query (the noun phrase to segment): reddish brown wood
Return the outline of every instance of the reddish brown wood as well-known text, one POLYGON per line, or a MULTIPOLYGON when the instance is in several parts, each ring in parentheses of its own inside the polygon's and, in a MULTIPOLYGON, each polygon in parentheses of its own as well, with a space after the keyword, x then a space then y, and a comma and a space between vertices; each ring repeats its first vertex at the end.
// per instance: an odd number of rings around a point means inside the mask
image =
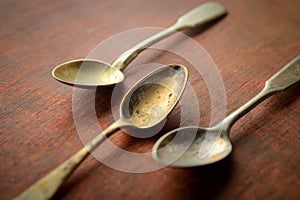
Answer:
MULTIPOLYGON (((188 0, 184 1, 158 0, 151 1, 141 0, 123 1, 94 0, 84 1, 16 1, 0 1, 0 16, 1 20, 0 37, 0 61, 1 65, 0 84, 1 93, 0 128, 0 199, 10 199, 25 189, 82 147, 82 144, 76 132, 72 115, 72 87, 61 84, 50 77, 53 67, 67 60, 84 57, 99 43, 114 34, 133 28, 154 26, 165 27, 171 24, 179 15, 205 1, 188 0)), ((234 150, 230 157, 216 164, 190 169, 178 169, 168 168, 145 174, 133 174, 121 172, 110 168, 90 157, 78 168, 55 198, 65 199, 189 199, 212 199, 295 199, 300 197, 300 127, 299 86, 290 91, 267 100, 238 122, 233 128, 231 138, 234 145, 234 150)), ((205 47, 214 60, 224 81, 227 97, 227 113, 231 112, 255 95, 263 86, 263 82, 290 60, 300 54, 300 15, 299 11, 300 1, 294 0, 231 1, 219 0, 229 10, 229 15, 215 24, 202 29, 184 32, 205 47)), ((201 113, 200 125, 205 126, 209 124, 210 114, 210 104, 209 95, 202 78, 197 75, 189 63, 178 56, 153 50, 148 50, 140 55, 129 67, 149 62, 166 63, 181 63, 190 68, 190 80, 196 93, 201 113)), ((100 125, 105 127, 114 121, 110 109, 118 109, 115 105, 111 108, 111 89, 107 88, 96 92, 96 109, 100 125)), ((122 148, 137 152, 149 152, 157 137, 146 139, 136 139, 119 132, 111 140, 122 148)), ((178 105, 170 116, 166 125, 161 134, 177 126, 180 119, 180 108, 178 105)), ((194 59, 199 56, 182 41, 178 41, 172 45, 181 45, 194 59)), ((193 104, 185 94, 182 102, 188 105, 193 104)), ((90 101, 82 99, 82 106, 89 105, 90 101)), ((188 125, 193 119, 186 118, 183 125, 188 125)), ((107 51, 112 51, 117 47, 111 46, 107 51)))

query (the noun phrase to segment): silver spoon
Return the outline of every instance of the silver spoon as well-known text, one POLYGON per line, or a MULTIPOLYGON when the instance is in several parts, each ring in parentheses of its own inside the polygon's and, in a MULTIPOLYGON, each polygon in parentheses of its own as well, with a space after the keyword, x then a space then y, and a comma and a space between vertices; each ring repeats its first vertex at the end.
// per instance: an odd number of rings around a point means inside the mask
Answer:
POLYGON ((64 182, 95 148, 99 146, 105 139, 117 130, 124 127, 131 127, 139 129, 139 134, 143 130, 149 129, 160 123, 173 109, 181 96, 185 87, 187 81, 188 71, 184 66, 178 65, 169 65, 158 69, 148 75, 133 86, 122 99, 120 107, 120 119, 115 122, 106 129, 78 152, 48 174, 39 180, 14 199, 29 199, 42 200, 51 198, 57 190, 64 182))
POLYGON ((137 55, 147 48, 165 38, 173 34, 177 31, 202 25, 223 16, 227 13, 226 9, 218 3, 212 2, 207 2, 193 9, 178 19, 175 24, 153 36, 139 43, 130 49, 126 51, 111 64, 109 64, 99 60, 86 59, 72 60, 55 67, 52 72, 52 76, 56 79, 64 83, 88 86, 100 86, 116 84, 124 80, 124 75, 122 71, 132 62, 137 55))
POLYGON ((154 145, 152 153, 154 159, 163 164, 175 167, 188 167, 199 166, 213 163, 222 159, 228 155, 232 150, 232 145, 229 139, 230 130, 235 122, 264 100, 275 93, 284 91, 299 82, 300 78, 300 55, 291 61, 268 80, 266 81, 264 89, 247 103, 235 111, 214 127, 206 128, 196 127, 192 126, 179 128, 168 133, 160 138, 154 145))

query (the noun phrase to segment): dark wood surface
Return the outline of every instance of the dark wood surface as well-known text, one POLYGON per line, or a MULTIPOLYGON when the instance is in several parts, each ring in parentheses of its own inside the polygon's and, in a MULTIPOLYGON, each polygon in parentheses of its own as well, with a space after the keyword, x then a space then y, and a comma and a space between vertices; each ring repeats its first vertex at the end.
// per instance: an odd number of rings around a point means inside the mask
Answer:
MULTIPOLYGON (((51 76, 52 69, 57 65, 68 60, 86 57, 94 47, 112 35, 134 28, 145 27, 167 27, 180 15, 205 1, 188 0, 184 1, 160 0, 149 1, 143 0, 120 1, 97 0, 79 1, 49 1, 45 0, 29 1, 0 1, 0 35, 1 47, 0 62, 1 66, 0 81, 1 96, 0 125, 0 199, 11 199, 73 154, 83 146, 75 128, 72 109, 73 87, 55 81, 51 76)), ((232 130, 231 137, 234 147, 232 154, 223 161, 209 166, 186 169, 177 169, 166 167, 157 171, 139 174, 122 172, 107 166, 90 156, 75 172, 54 198, 61 199, 247 199, 299 199, 300 195, 300 111, 299 86, 289 91, 270 98, 264 102, 235 124, 232 130)), ((204 47, 216 64, 223 80, 226 93, 227 113, 231 112, 254 96, 263 86, 264 81, 300 52, 300 0, 263 0, 259 1, 219 0, 228 9, 229 15, 215 23, 200 29, 184 32, 204 47)), ((134 66, 146 63, 183 63, 190 69, 190 83, 195 91, 201 114, 199 125, 204 126, 209 125, 211 103, 208 91, 201 77, 189 62, 172 54, 151 50, 142 53, 127 69, 132 70, 134 66)), ((177 127, 180 121, 180 105, 178 105, 168 118, 164 128, 157 136, 146 139, 133 138, 120 131, 110 139, 121 148, 134 152, 149 152, 156 139, 165 132, 177 127)), ((94 101, 100 127, 106 127, 113 122, 112 110, 118 109, 116 105, 111 106, 111 96, 113 88, 98 88, 95 94, 86 89, 91 98, 82 97, 82 107, 87 106, 94 101)), ((179 42, 172 45, 183 45, 188 55, 197 60, 198 56, 193 49, 179 42)), ((184 93, 182 104, 191 105, 190 113, 195 112, 194 103, 184 93)), ((194 120, 187 117, 182 125, 187 125, 194 120)), ((118 46, 107 47, 107 51, 114 51, 118 46)), ((148 35, 141 35, 141 39, 148 35)))

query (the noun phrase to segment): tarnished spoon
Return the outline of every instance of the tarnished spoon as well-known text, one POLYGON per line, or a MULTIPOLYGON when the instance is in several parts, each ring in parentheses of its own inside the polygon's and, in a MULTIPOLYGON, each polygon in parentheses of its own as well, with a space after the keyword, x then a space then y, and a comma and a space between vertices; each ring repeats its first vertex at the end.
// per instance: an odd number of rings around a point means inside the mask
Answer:
POLYGON ((175 167, 188 167, 199 166, 213 163, 222 159, 228 155, 232 150, 232 145, 229 139, 230 130, 234 123, 261 102, 270 96, 278 92, 281 92, 286 90, 300 81, 300 55, 291 61, 267 81, 266 81, 264 89, 247 103, 235 111, 214 127, 209 128, 193 127, 183 127, 172 131, 161 137, 155 144, 153 148, 153 155, 154 159, 163 164, 175 167))
POLYGON ((52 74, 53 77, 58 80, 65 83, 86 86, 97 86, 112 85, 120 82, 124 80, 124 74, 122 72, 137 55, 147 48, 161 40, 173 34, 177 31, 202 25, 220 17, 225 15, 227 12, 225 8, 218 3, 212 2, 207 2, 193 9, 178 19, 175 24, 153 36, 139 43, 130 49, 126 51, 111 64, 99 60, 83 59, 69 61, 60 65, 53 69, 52 74))
POLYGON ((187 81, 188 71, 184 66, 178 65, 167 65, 151 73, 134 85, 121 101, 120 110, 120 118, 92 140, 89 144, 84 147, 74 155, 52 171, 50 173, 39 180, 14 199, 30 199, 41 200, 51 198, 63 183, 89 154, 105 140, 110 135, 120 128, 125 127, 134 127, 141 131, 153 127, 158 124, 169 114, 176 104, 181 96, 187 81))

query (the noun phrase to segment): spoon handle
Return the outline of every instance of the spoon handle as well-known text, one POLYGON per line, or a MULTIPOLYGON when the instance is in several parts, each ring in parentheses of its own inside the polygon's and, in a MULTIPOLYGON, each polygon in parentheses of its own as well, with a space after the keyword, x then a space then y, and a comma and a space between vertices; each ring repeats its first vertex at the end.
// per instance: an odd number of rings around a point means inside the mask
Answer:
POLYGON ((227 14, 226 10, 221 4, 214 2, 207 2, 193 9, 182 16, 177 20, 175 24, 164 30, 139 43, 130 49, 126 51, 118 58, 112 63, 111 67, 116 67, 121 70, 124 70, 134 59, 140 53, 147 48, 178 31, 188 28, 191 28, 205 24, 227 14))
POLYGON ((238 109, 232 113, 222 121, 222 125, 223 125, 225 129, 229 130, 236 121, 247 113, 261 102, 272 95, 276 93, 285 91, 286 90, 300 81, 300 56, 298 56, 292 60, 281 69, 268 80, 265 82, 265 86, 262 91, 249 101, 238 109))
POLYGON ((298 56, 292 60, 284 67, 275 74, 268 80, 266 81, 266 85, 270 91, 274 90, 274 92, 277 91, 284 91, 286 90, 298 82, 299 82, 300 78, 300 55, 298 56))
POLYGON ((89 144, 84 147, 71 157, 53 170, 45 176, 40 179, 35 183, 16 197, 15 196, 14 200, 44 200, 49 199, 55 194, 58 189, 73 172, 85 159, 88 155, 106 139, 110 134, 119 129, 122 124, 117 121, 111 125, 100 134, 93 139, 89 144))

